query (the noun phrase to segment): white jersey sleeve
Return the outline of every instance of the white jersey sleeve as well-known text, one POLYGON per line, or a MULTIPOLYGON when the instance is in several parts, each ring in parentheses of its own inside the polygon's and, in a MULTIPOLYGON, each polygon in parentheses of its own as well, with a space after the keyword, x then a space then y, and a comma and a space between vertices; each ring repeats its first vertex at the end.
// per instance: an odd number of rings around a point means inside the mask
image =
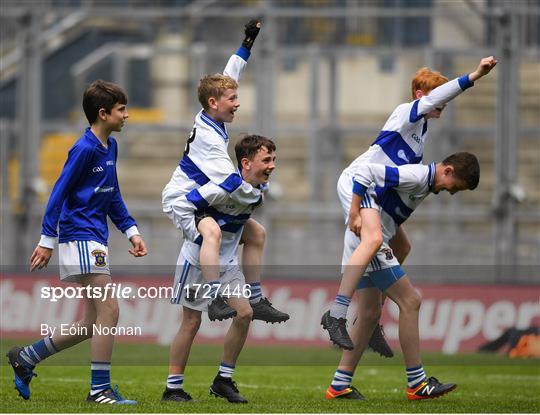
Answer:
POLYGON ((414 122, 420 119, 424 115, 436 108, 442 106, 450 101, 467 89, 474 85, 467 75, 454 79, 434 89, 428 94, 413 102, 411 108, 409 115, 409 121, 414 122))
POLYGON ((249 50, 242 45, 229 59, 223 72, 223 75, 229 76, 238 82, 247 64, 250 54, 249 50))

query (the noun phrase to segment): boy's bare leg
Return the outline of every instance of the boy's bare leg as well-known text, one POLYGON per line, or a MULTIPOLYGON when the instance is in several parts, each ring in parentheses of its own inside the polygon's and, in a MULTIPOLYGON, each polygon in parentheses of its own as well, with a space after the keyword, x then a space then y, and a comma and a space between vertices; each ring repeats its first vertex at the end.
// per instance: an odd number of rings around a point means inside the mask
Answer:
POLYGON ((344 350, 338 367, 339 370, 354 372, 367 346, 372 333, 380 318, 381 312, 381 292, 377 287, 367 288, 356 290, 357 300, 357 311, 355 321, 350 330, 350 335, 354 345, 354 349, 350 351, 344 350))
POLYGON ((246 282, 249 284, 257 283, 261 280, 260 276, 263 252, 266 239, 266 232, 263 226, 253 219, 251 218, 246 221, 242 234, 241 241, 243 243, 242 260, 242 267, 246 282))
POLYGON ((224 345, 224 352, 222 362, 229 364, 234 366, 246 340, 253 312, 248 300, 244 298, 236 298, 232 297, 228 299, 228 303, 236 310, 237 314, 232 323, 226 335, 224 345))
POLYGON ((282 312, 273 307, 271 303, 263 296, 261 282, 261 269, 264 246, 266 238, 266 232, 263 226, 250 217, 244 226, 241 242, 243 243, 242 260, 242 266, 246 281, 249 284, 251 293, 249 300, 253 309, 253 319, 273 323, 278 323, 286 321, 291 317, 287 314, 282 312))
MULTIPOLYGON (((106 298, 92 298, 96 312, 96 317, 95 324, 97 328, 112 328, 117 326, 119 315, 119 308, 117 299, 112 297, 108 291, 106 298)), ((91 360, 97 362, 110 362, 114 343, 114 335, 110 334, 105 334, 93 333, 91 344, 91 360)), ((104 297, 105 288, 111 281, 110 275, 89 275, 84 284, 93 287, 100 287, 104 297)))
POLYGON ((421 364, 420 350, 419 327, 418 319, 419 317, 419 311, 421 304, 421 297, 418 291, 412 285, 406 275, 388 288, 386 292, 388 297, 394 301, 399 306, 399 337, 400 343, 404 356, 404 360, 407 367, 415 367, 421 364))
POLYGON ((349 259, 343 274, 338 292, 338 295, 345 296, 351 298, 357 286, 369 263, 377 252, 382 244, 382 236, 380 215, 377 209, 368 209, 364 208, 360 210, 362 221, 360 244, 355 250, 349 259))
POLYGON ((402 225, 397 228, 396 233, 393 238, 389 240, 389 245, 392 250, 394 255, 398 261, 400 265, 403 265, 405 260, 409 254, 411 250, 411 244, 405 231, 402 225))
POLYGON ((208 283, 216 281, 219 279, 220 259, 219 255, 221 244, 221 229, 214 219, 210 217, 206 217, 201 219, 197 226, 199 232, 203 238, 200 250, 200 262, 203 279, 208 283))
POLYGON ((228 305, 217 293, 220 287, 219 279, 220 273, 220 266, 221 230, 219 226, 213 218, 209 217, 204 217, 199 222, 197 226, 200 233, 203 239, 200 251, 200 265, 203 278, 206 284, 210 284, 210 290, 203 290, 211 298, 216 298, 208 307, 208 316, 211 321, 228 319, 236 315, 235 310, 228 305))
POLYGON ((236 310, 237 314, 232 323, 226 335, 224 345, 224 352, 218 373, 210 387, 210 393, 218 397, 226 399, 232 403, 247 403, 247 400, 240 394, 238 389, 232 379, 238 357, 243 347, 248 334, 249 326, 252 319, 253 312, 250 304, 248 300, 244 298, 237 298, 231 297, 228 301, 231 306, 236 310))
POLYGON ((357 400, 363 400, 364 398, 356 389, 351 386, 355 370, 367 345, 370 336, 380 317, 381 307, 381 292, 376 288, 364 288, 356 291, 357 297, 357 311, 355 321, 350 331, 351 337, 354 343, 354 349, 349 351, 344 350, 339 364, 332 381, 326 392, 327 399, 343 398, 357 400))
MULTIPOLYGON (((389 245, 393 253, 400 265, 404 265, 403 264, 411 249, 411 245, 409 240, 402 225, 397 228, 396 233, 393 238, 389 241, 389 245)), ((382 325, 377 325, 374 330, 371 338, 369 342, 369 346, 370 348, 384 357, 393 357, 394 354, 385 337, 382 325)), ((383 306, 387 295, 383 293, 382 299, 383 306)))
POLYGON ((183 308, 182 321, 180 327, 171 344, 169 356, 169 371, 165 390, 162 395, 162 401, 183 402, 191 401, 192 397, 183 389, 184 383, 184 374, 193 341, 200 327, 201 321, 201 311, 194 310, 184 306, 183 308))
POLYGON ((169 374, 174 375, 183 374, 186 366, 192 344, 201 324, 201 311, 194 310, 183 306, 183 313, 181 325, 171 344, 169 358, 169 374))
POLYGON ((378 210, 364 208, 360 210, 361 220, 360 243, 352 253, 345 267, 338 292, 335 299, 330 308, 322 317, 321 324, 328 331, 330 338, 333 343, 346 350, 353 350, 354 345, 346 329, 346 318, 349 305, 353 294, 356 289, 361 278, 364 274, 370 261, 378 251, 382 243, 382 236, 380 216, 378 210))
MULTIPOLYGON (((57 329, 52 337, 53 342, 57 350, 60 351, 73 346, 87 339, 92 337, 93 331, 93 326, 96 322, 96 310, 93 299, 86 297, 84 299, 85 308, 84 315, 82 319, 72 324, 72 326, 78 328, 75 334, 68 334, 62 335, 59 329, 57 329)), ((81 284, 84 286, 87 284, 81 284)))

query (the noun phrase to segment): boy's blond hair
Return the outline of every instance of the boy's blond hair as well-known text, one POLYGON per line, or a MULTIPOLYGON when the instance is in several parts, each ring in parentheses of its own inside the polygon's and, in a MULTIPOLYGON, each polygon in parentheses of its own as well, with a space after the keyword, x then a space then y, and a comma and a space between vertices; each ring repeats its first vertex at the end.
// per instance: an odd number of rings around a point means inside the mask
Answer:
POLYGON ((198 89, 198 99, 204 110, 208 110, 208 100, 212 97, 219 99, 227 89, 237 89, 238 85, 237 81, 228 76, 220 74, 215 74, 211 75, 207 75, 200 79, 198 89))
POLYGON ((427 67, 423 67, 417 71, 415 75, 412 80, 412 96, 413 100, 417 99, 416 94, 416 90, 421 90, 424 94, 428 94, 432 90, 441 85, 448 82, 448 78, 444 76, 438 71, 434 71, 427 67))

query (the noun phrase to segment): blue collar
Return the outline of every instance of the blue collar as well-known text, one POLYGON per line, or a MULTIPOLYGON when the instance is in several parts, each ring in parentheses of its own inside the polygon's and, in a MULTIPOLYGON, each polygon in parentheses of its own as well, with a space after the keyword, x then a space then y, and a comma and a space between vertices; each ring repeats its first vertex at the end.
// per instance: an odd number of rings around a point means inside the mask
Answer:
POLYGON ((207 114, 203 111, 201 111, 201 120, 205 123, 210 126, 226 141, 228 141, 228 135, 224 124, 219 123, 213 119, 207 114))
POLYGON ((107 139, 107 148, 104 147, 101 141, 97 138, 93 132, 92 132, 90 127, 85 128, 85 136, 89 139, 95 143, 93 144, 99 145, 99 148, 102 148, 103 150, 108 151, 111 147, 112 141, 110 135, 107 139))
POLYGON ((433 190, 433 188, 435 184, 436 163, 434 162, 428 165, 429 172, 428 170, 428 189, 431 193, 433 190))

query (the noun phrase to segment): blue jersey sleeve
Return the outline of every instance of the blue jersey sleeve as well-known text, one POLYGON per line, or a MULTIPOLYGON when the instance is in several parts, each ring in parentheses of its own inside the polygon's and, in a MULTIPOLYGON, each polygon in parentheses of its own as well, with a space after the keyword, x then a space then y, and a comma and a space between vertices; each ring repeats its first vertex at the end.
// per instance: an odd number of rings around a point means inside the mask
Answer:
POLYGON ((116 151, 115 154, 115 191, 109 208, 108 215, 119 230, 124 233, 125 231, 133 226, 136 226, 136 222, 133 217, 131 217, 123 200, 121 194, 117 174, 116 176, 117 149, 116 142, 115 144, 116 151))
POLYGON ((63 204, 73 187, 82 175, 92 156, 92 150, 80 144, 76 144, 69 151, 67 160, 59 177, 51 193, 46 209, 42 225, 42 235, 53 237, 57 237, 57 227, 63 204))

